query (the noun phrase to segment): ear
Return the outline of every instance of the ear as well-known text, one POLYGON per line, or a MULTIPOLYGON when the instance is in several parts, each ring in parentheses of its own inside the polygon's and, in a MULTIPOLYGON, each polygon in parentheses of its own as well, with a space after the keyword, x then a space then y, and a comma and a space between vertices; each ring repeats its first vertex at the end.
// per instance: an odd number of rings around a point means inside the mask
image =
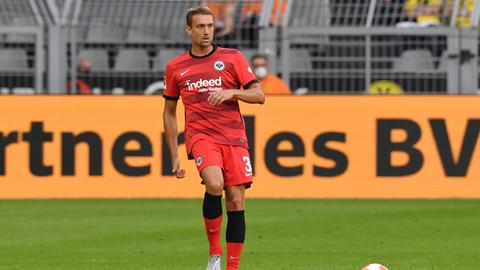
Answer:
POLYGON ((186 34, 187 33, 190 37, 192 33, 192 28, 189 26, 185 26, 184 31, 185 29, 186 34))

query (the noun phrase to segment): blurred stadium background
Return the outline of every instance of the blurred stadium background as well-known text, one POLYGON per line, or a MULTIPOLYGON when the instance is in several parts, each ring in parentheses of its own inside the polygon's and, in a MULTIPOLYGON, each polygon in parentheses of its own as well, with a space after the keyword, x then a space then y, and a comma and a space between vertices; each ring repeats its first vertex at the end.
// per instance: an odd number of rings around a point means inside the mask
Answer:
MULTIPOLYGON (((474 151, 480 128, 478 117, 479 93, 479 38, 480 0, 238 0, 234 17, 235 31, 227 38, 217 39, 216 44, 241 49, 247 58, 259 52, 270 56, 270 69, 287 82, 298 97, 268 97, 262 109, 245 106, 253 159, 256 155, 256 183, 248 194, 247 243, 241 267, 248 270, 311 269, 359 269, 369 263, 380 262, 395 270, 450 269, 479 269, 480 156, 474 151), (378 138, 382 136, 384 144, 400 138, 387 122, 393 118, 408 121, 409 127, 396 126, 412 140, 419 151, 390 159, 419 166, 415 171, 401 175, 380 175, 378 166, 381 162, 378 138), (383 130, 378 128, 381 119, 386 120, 383 130)), ((187 161, 182 147, 180 153, 189 174, 186 181, 176 181, 169 174, 161 123, 163 78, 166 62, 189 48, 190 42, 184 31, 186 8, 203 1, 186 0, 0 0, 0 166, 0 269, 180 269, 203 269, 207 251, 200 211, 202 191, 193 163, 187 161), (96 97, 80 95, 77 78, 87 83, 96 97), (63 144, 64 134, 77 135, 88 130, 89 137, 63 144), (91 71, 87 73, 75 68, 81 58, 92 61, 91 71), (132 176, 125 171, 135 166, 142 166, 144 174, 132 176)), ((208 1, 220 6, 230 1, 208 1)), ((392 154, 393 147, 382 153, 392 154)))
MULTIPOLYGON (((478 29, 480 2, 472 0, 445 0, 425 1, 439 7, 430 17, 435 17, 426 23, 416 23, 419 16, 410 14, 408 8, 423 1, 409 0, 306 0, 300 1, 276 0, 238 0, 235 15, 235 32, 228 39, 218 40, 218 44, 241 49, 248 58, 257 51, 270 55, 271 69, 285 79, 294 91, 300 89, 298 93, 321 94, 356 94, 375 93, 389 87, 377 81, 393 81, 392 91, 410 94, 476 94, 478 87, 478 52, 479 48, 478 29)), ((189 46, 189 41, 183 30, 185 9, 202 1, 130 0, 1 0, 0 5, 0 84, 2 94, 21 93, 58 94, 67 93, 66 86, 71 78, 81 77, 99 94, 143 94, 150 87, 149 93, 160 87, 166 62, 189 46), (81 57, 92 60, 92 72, 88 74, 76 73, 75 65, 81 57)), ((76 93, 76 85, 71 84, 71 93, 76 93)))

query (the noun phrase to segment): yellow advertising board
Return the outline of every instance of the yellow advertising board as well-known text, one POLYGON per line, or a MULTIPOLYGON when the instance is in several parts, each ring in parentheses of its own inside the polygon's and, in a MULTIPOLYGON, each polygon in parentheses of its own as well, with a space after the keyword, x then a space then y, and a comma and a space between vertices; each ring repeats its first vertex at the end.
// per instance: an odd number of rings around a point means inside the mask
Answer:
MULTIPOLYGON (((269 198, 480 198, 480 151, 477 146, 480 128, 480 96, 303 96, 299 97, 268 97, 265 105, 242 105, 242 112, 246 120, 255 172, 254 184, 248 192, 248 197, 269 198)), ((187 172, 187 179, 177 180, 169 174, 168 150, 164 145, 162 116, 164 98, 137 96, 5 96, 0 98, 0 198, 194 198, 203 196, 203 189, 193 161, 187 161, 184 144, 180 148, 181 161, 187 172)), ((183 109, 180 105, 178 115, 180 132, 184 126, 183 109)))

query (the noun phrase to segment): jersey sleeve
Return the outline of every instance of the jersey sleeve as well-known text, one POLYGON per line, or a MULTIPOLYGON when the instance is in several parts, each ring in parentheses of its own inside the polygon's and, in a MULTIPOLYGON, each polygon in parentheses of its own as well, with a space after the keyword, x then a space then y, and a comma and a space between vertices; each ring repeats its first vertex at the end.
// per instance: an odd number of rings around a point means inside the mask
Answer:
POLYGON ((249 64, 247 60, 244 56, 239 50, 235 56, 235 70, 238 79, 243 88, 244 89, 248 89, 251 85, 255 83, 259 83, 249 64))
POLYGON ((171 63, 169 63, 166 68, 165 78, 164 82, 165 84, 165 88, 163 92, 163 96, 165 99, 174 100, 178 100, 179 98, 180 92, 178 86, 178 85, 175 79, 175 76, 171 63))

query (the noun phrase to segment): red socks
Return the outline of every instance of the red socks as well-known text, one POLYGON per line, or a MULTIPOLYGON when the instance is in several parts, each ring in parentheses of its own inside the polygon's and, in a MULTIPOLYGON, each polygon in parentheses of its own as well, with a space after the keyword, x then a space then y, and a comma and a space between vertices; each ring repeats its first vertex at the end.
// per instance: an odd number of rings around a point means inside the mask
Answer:
MULTIPOLYGON (((210 247, 210 255, 222 255, 222 248, 220 242, 220 235, 222 220, 222 215, 216 219, 208 220, 210 219, 204 219, 205 223, 206 231, 210 247)), ((244 243, 231 243, 227 242, 227 270, 237 270, 239 266, 241 254, 243 249, 244 243)))
POLYGON ((220 235, 222 220, 222 216, 219 217, 215 219, 210 219, 204 218, 205 225, 207 236, 209 242, 210 248, 210 255, 222 255, 222 248, 220 242, 220 235))
POLYGON ((240 262, 240 258, 244 244, 242 243, 227 243, 227 269, 225 270, 237 270, 239 266, 240 262))
MULTIPOLYGON (((227 211, 228 218, 226 234, 227 250, 227 270, 238 270, 241 255, 245 238, 245 223, 244 210, 239 211, 227 211)), ((206 193, 203 203, 203 213, 205 226, 210 248, 210 255, 222 255, 222 248, 220 242, 220 235, 222 220, 222 212, 221 195, 217 196, 206 193)))
POLYGON ((222 221, 222 205, 221 203, 222 195, 215 196, 210 194, 206 192, 203 203, 203 213, 205 225, 206 232, 210 247, 210 255, 222 255, 222 250, 220 242, 220 232, 222 221))

